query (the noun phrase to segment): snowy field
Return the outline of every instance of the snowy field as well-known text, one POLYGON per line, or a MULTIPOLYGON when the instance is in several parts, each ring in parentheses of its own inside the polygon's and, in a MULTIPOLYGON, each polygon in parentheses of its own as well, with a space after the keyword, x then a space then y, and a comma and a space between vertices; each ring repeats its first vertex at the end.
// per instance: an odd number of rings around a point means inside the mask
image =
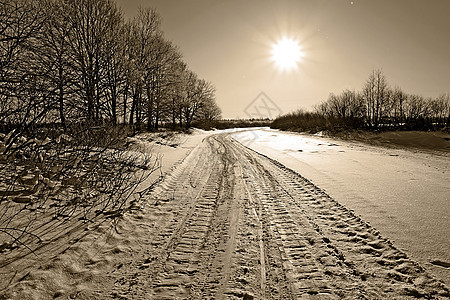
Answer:
MULTIPOLYGON (((448 299, 450 292, 443 282, 449 283, 448 190, 447 184, 448 157, 339 141, 315 136, 284 133, 266 128, 209 131, 195 130, 192 134, 146 133, 130 138, 127 153, 144 156, 150 154, 160 168, 151 174, 137 191, 140 197, 135 199, 129 209, 119 218, 99 217, 88 223, 75 219, 65 225, 73 229, 68 234, 35 246, 34 254, 21 247, 4 251, 0 259, 1 299, 312 299, 448 299), (157 181, 155 189, 147 190, 157 181)), ((50 228, 42 233, 43 238, 61 229, 50 222, 50 228)))
POLYGON ((261 128, 253 130, 241 131, 232 134, 234 138, 250 148, 274 159, 304 176, 326 192, 344 206, 353 210, 365 220, 380 231, 382 235, 392 240, 396 246, 403 250, 436 276, 450 284, 450 190, 449 179, 450 161, 447 154, 435 155, 414 151, 368 146, 363 144, 338 141, 323 137, 282 132, 266 128, 261 128))

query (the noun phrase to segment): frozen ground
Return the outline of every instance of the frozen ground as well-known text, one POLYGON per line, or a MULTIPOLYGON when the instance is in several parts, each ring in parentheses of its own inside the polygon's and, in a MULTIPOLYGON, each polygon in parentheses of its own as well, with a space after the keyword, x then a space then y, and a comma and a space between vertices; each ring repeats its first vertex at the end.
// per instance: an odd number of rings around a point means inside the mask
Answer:
MULTIPOLYGON (((102 218, 95 222, 79 224, 81 228, 64 238, 55 240, 39 249, 35 254, 8 260, 17 250, 2 253, 0 257, 0 299, 415 299, 448 299, 450 294, 448 288, 421 266, 433 259, 436 264, 445 265, 446 235, 437 243, 435 233, 424 236, 420 243, 429 238, 434 244, 413 248, 430 251, 433 256, 421 264, 415 263, 412 249, 400 243, 411 241, 424 225, 412 228, 406 222, 418 212, 410 208, 410 200, 386 200, 387 195, 402 189, 381 175, 374 187, 370 180, 381 163, 388 171, 402 158, 405 173, 399 172, 396 178, 412 178, 414 172, 447 172, 446 160, 426 156, 428 168, 414 162, 418 155, 397 150, 386 152, 365 146, 341 145, 319 138, 310 138, 264 129, 252 130, 231 130, 211 132, 196 131, 191 135, 142 134, 132 139, 129 151, 135 153, 158 153, 162 163, 161 173, 155 173, 142 187, 142 197, 119 219, 102 218), (260 151, 265 151, 270 157, 259 154, 245 147, 231 136, 260 151), (164 179, 151 191, 145 190, 162 174, 164 179), (342 166, 334 162, 333 157, 346 157, 342 166), (331 197, 320 190, 326 186, 337 198, 331 197), (352 182, 344 185, 349 176, 353 176, 352 182), (405 237, 395 237, 401 230, 405 237), (334 191, 327 186, 341 188, 334 191), (305 178, 314 178, 314 184, 305 178)), ((421 215, 433 214, 434 220, 439 220, 439 214, 425 211, 429 206, 422 209, 421 215)))
POLYGON ((396 246, 402 249, 415 260, 419 262, 434 274, 450 285, 450 161, 448 153, 443 152, 440 156, 414 151, 368 146, 363 144, 338 141, 323 137, 282 132, 265 128, 255 130, 243 131, 233 134, 234 138, 251 148, 280 162, 310 180, 344 206, 353 210, 365 220, 394 242, 396 246))

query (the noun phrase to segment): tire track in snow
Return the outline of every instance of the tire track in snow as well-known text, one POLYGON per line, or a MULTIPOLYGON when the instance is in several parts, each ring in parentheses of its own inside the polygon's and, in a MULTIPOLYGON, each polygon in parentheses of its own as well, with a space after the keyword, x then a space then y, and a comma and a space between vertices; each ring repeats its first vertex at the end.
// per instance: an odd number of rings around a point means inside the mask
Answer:
POLYGON ((226 135, 211 135, 166 180, 163 184, 150 195, 143 213, 154 214, 157 207, 159 215, 154 218, 140 256, 140 265, 129 265, 126 277, 136 282, 131 291, 118 293, 135 298, 176 299, 389 299, 441 298, 450 297, 447 288, 385 239, 373 228, 300 175, 271 159, 246 148, 226 135))
MULTIPOLYGON (((299 240, 290 236, 302 234, 312 247, 311 257, 316 256, 316 264, 323 272, 316 282, 310 282, 310 286, 303 286, 305 277, 294 276, 293 285, 297 286, 300 281, 300 289, 314 295, 325 293, 332 298, 366 298, 373 299, 386 297, 395 298, 411 297, 436 298, 449 296, 448 290, 442 283, 429 275, 415 262, 407 258, 407 255, 394 247, 391 242, 385 239, 373 228, 300 175, 271 159, 248 149, 243 149, 248 159, 253 161, 253 165, 259 165, 260 173, 267 177, 267 183, 256 189, 272 220, 273 227, 277 228, 280 238, 280 247, 284 250, 288 264, 287 272, 303 273, 307 267, 294 265, 299 262, 295 256, 303 254, 291 249, 304 248, 304 244, 298 244, 299 240), (315 239, 314 231, 318 234, 315 239), (323 284, 328 281, 328 285, 323 284)), ((317 269, 313 268, 307 279, 315 278, 317 269)), ((303 255, 303 261, 307 261, 308 255, 303 255)))

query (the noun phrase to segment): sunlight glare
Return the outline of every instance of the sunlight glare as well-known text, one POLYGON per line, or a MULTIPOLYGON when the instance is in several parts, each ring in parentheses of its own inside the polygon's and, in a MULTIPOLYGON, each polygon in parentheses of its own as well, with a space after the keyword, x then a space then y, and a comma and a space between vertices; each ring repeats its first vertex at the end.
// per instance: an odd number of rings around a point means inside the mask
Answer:
POLYGON ((303 53, 299 44, 296 40, 286 37, 284 37, 275 44, 273 44, 272 49, 272 59, 279 68, 283 71, 288 71, 296 68, 298 63, 300 63, 303 56, 303 53))

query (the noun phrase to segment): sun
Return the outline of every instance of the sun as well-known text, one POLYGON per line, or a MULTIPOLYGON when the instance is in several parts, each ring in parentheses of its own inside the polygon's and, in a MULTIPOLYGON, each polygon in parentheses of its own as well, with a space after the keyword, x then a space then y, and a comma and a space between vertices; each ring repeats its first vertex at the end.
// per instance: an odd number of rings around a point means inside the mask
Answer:
POLYGON ((297 68, 298 63, 300 63, 303 57, 303 53, 298 41, 287 37, 285 37, 280 40, 277 43, 273 44, 271 53, 272 55, 272 59, 279 69, 283 71, 289 71, 297 68))

